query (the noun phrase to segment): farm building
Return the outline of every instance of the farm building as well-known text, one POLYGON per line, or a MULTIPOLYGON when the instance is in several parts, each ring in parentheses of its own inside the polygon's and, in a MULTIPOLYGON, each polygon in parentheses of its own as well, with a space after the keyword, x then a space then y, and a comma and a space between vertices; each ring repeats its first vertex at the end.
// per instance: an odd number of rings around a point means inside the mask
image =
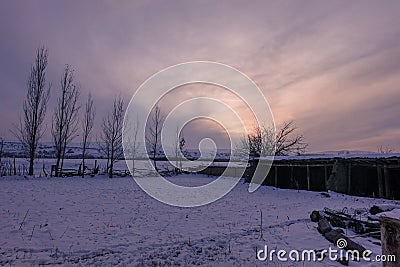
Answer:
MULTIPOLYGON (((275 157, 270 170, 263 181, 263 185, 274 186, 280 188, 317 191, 325 191, 330 190, 341 193, 352 195, 384 198, 391 199, 400 199, 400 154, 354 154, 334 155, 316 154, 314 155, 275 157)), ((257 164, 272 164, 268 159, 259 158, 251 161, 243 176, 247 182, 250 182, 255 170, 257 164)), ((210 166, 201 173, 212 175, 221 175, 226 169, 226 167, 216 166, 210 166)), ((228 170, 228 174, 235 175, 235 170, 228 170)))

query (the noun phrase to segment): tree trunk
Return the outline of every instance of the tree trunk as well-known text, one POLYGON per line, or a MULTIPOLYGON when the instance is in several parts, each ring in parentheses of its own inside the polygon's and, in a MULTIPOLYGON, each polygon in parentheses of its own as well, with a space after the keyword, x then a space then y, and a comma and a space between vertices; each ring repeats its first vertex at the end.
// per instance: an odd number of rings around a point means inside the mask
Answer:
POLYGON ((29 176, 33 176, 34 172, 33 167, 34 169, 34 151, 31 150, 33 149, 31 149, 29 157, 30 157, 29 164, 29 169, 28 174, 29 176))
POLYGON ((57 152, 57 157, 55 169, 55 177, 59 177, 60 173, 59 174, 60 159, 61 156, 59 154, 61 153, 57 152))
POLYGON ((85 154, 86 148, 84 144, 82 155, 82 178, 84 178, 85 174, 85 154))
POLYGON ((65 156, 65 152, 64 150, 62 157, 61 156, 60 170, 60 175, 62 175, 64 160, 65 156))
POLYGON ((113 178, 113 172, 114 156, 114 147, 112 144, 111 151, 110 163, 109 172, 109 178, 113 178))
POLYGON ((156 145, 154 149, 153 156, 154 167, 156 171, 157 172, 158 172, 156 160, 156 152, 157 154, 156 149, 156 145))
POLYGON ((113 161, 111 161, 109 169, 109 178, 113 178, 113 161))
POLYGON ((14 177, 17 173, 16 168, 16 160, 14 155, 13 162, 13 171, 14 177))
POLYGON ((132 176, 134 176, 135 172, 135 159, 133 155, 132 162, 132 176))

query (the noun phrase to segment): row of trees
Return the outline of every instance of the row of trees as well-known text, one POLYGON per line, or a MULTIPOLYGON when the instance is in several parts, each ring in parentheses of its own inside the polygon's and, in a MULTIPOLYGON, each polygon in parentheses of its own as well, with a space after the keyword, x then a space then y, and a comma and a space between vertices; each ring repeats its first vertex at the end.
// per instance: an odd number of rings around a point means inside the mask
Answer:
MULTIPOLYGON (((57 99, 57 105, 52 117, 51 134, 55 150, 56 163, 55 168, 55 176, 60 176, 62 173, 67 146, 76 137, 79 130, 81 130, 82 142, 82 176, 84 176, 86 166, 85 162, 88 146, 94 125, 95 117, 95 110, 93 98, 90 93, 84 106, 83 115, 80 128, 78 117, 80 107, 78 101, 80 95, 79 87, 75 81, 73 70, 67 65, 62 74, 60 82, 60 93, 57 99)), ((29 160, 28 175, 34 175, 34 162, 38 143, 45 132, 44 122, 50 95, 51 85, 46 82, 46 71, 48 63, 48 50, 42 47, 37 50, 35 61, 31 69, 27 84, 27 93, 23 105, 23 113, 19 123, 13 131, 27 152, 29 160)), ((107 172, 110 178, 113 176, 115 162, 123 157, 122 140, 123 120, 125 107, 123 97, 120 95, 114 98, 112 110, 102 119, 100 142, 101 149, 107 158, 107 172)), ((146 138, 154 161, 154 165, 157 171, 156 155, 160 145, 161 131, 163 120, 163 116, 159 107, 156 107, 152 114, 151 121, 146 138)), ((130 149, 134 167, 134 159, 136 155, 138 123, 131 130, 135 131, 134 140, 129 140, 132 145, 130 149)))
MULTIPOLYGON (((74 72, 67 64, 61 76, 60 85, 60 92, 53 115, 51 129, 51 134, 54 144, 56 160, 55 169, 55 176, 60 176, 62 172, 67 146, 77 135, 78 131, 81 130, 82 142, 82 176, 84 176, 85 170, 85 160, 87 156, 87 151, 94 125, 95 117, 95 110, 93 98, 90 93, 84 105, 83 118, 80 125, 78 118, 80 107, 78 101, 80 94, 78 85, 74 79, 74 72)), ((50 96, 51 84, 46 82, 46 71, 48 63, 48 50, 42 47, 37 50, 35 61, 30 71, 27 84, 27 91, 25 99, 23 103, 23 112, 19 123, 12 131, 21 143, 27 153, 29 160, 29 164, 28 175, 34 175, 34 162, 39 141, 44 134, 46 129, 44 124, 48 103, 50 96)), ((103 119, 101 140, 106 144, 103 147, 108 159, 107 170, 112 178, 113 164, 120 156, 121 150, 122 128, 124 109, 123 98, 120 96, 115 98, 113 109, 107 117, 103 119)), ((1 141, 1 150, 4 143, 1 141)))
MULTIPOLYGON (((51 134, 54 144, 56 160, 55 169, 55 176, 60 176, 62 173, 67 146, 77 135, 79 130, 81 134, 82 150, 82 176, 84 176, 86 166, 85 162, 88 146, 95 122, 95 110, 93 98, 90 93, 84 105, 82 120, 80 124, 78 118, 80 107, 78 100, 80 95, 79 87, 74 78, 74 72, 67 64, 61 76, 57 104, 52 117, 51 134)), ((46 71, 48 63, 48 50, 42 47, 37 50, 35 61, 31 68, 27 84, 27 91, 23 106, 23 112, 19 123, 13 131, 27 152, 29 159, 29 165, 28 174, 33 176, 35 155, 38 144, 46 129, 44 123, 48 103, 50 96, 51 84, 46 81, 46 71)), ((242 140, 241 148, 249 151, 251 156, 257 157, 271 154, 274 150, 276 155, 284 155, 295 152, 300 153, 306 149, 307 145, 304 141, 303 135, 294 134, 296 128, 292 120, 284 124, 276 133, 272 128, 258 127, 242 140)), ((122 142, 123 120, 125 107, 123 97, 120 95, 114 98, 112 110, 102 119, 101 128, 100 144, 102 150, 107 157, 107 171, 110 178, 113 176, 114 164, 117 160, 123 157, 122 142)), ((153 111, 146 129, 146 142, 149 149, 149 153, 154 162, 154 167, 158 171, 156 158, 160 148, 161 131, 164 119, 161 109, 157 106, 153 111)), ((130 148, 128 148, 134 169, 134 159, 136 155, 138 122, 129 130, 135 132, 133 140, 129 140, 130 148)), ((179 157, 185 145, 185 141, 177 131, 175 150, 175 157, 179 157)))

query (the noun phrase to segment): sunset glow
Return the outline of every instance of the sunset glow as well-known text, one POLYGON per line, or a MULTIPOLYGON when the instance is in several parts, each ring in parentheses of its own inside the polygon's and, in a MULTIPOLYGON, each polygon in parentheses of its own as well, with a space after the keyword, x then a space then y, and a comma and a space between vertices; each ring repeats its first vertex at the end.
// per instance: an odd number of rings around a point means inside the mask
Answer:
MULTIPOLYGON (((47 1, 2 1, 0 11, 1 55, 0 70, 1 90, 4 96, 0 98, 0 135, 12 141, 14 137, 9 131, 19 119, 30 66, 33 62, 35 50, 42 45, 49 49, 48 81, 52 83, 52 92, 58 88, 62 69, 69 63, 75 71, 75 77, 81 87, 81 96, 93 93, 99 121, 111 106, 111 99, 119 92, 128 100, 142 83, 153 74, 171 65, 196 60, 215 61, 230 65, 244 73, 257 83, 271 106, 277 125, 292 119, 309 144, 309 151, 342 150, 363 150, 376 151, 379 145, 388 146, 397 152, 400 148, 400 56, 400 16, 400 3, 396 1, 323 1, 192 1, 126 1, 117 3, 108 1, 63 2, 47 1)), ((168 96, 163 100, 166 109, 183 99, 213 90, 198 85, 181 88, 172 96, 168 96)), ((238 99, 226 97, 218 90, 219 95, 243 113, 246 118, 250 116, 238 99)), ((207 136, 206 128, 198 125, 190 131, 200 136, 207 136)), ((55 109, 56 93, 50 96, 49 113, 55 109)), ((47 129, 51 128, 51 114, 47 114, 47 129)), ((51 140, 48 131, 42 140, 51 140)), ((95 133, 100 131, 96 125, 95 133)))

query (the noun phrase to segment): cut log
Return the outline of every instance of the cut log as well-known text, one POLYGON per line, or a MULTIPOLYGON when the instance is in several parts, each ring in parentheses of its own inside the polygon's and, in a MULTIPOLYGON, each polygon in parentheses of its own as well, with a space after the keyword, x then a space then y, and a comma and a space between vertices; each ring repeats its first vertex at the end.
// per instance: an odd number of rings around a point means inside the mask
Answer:
POLYGON ((319 211, 314 210, 310 215, 310 218, 312 222, 318 222, 320 220, 320 216, 319 211))
POLYGON ((327 233, 328 232, 332 231, 332 229, 327 219, 326 218, 322 218, 318 221, 318 225, 317 230, 323 235, 327 233))
POLYGON ((331 220, 333 221, 329 220, 332 224, 333 226, 337 226, 343 228, 345 228, 347 223, 351 222, 356 223, 360 223, 363 225, 364 229, 370 229, 375 231, 376 229, 380 229, 380 224, 377 222, 372 222, 364 221, 353 218, 349 215, 342 212, 339 212, 335 211, 325 208, 324 211, 328 217, 333 218, 335 218, 331 220))
POLYGON ((347 244, 347 246, 342 249, 349 250, 355 250, 359 251, 360 255, 366 250, 364 247, 345 236, 342 230, 340 229, 336 229, 329 232, 328 232, 324 235, 326 239, 336 245, 336 244, 339 239, 343 239, 346 240, 347 244))
POLYGON ((332 243, 336 244, 337 240, 341 238, 341 237, 344 233, 342 229, 334 229, 324 234, 325 238, 332 243))
POLYGON ((398 205, 383 204, 381 205, 374 205, 370 208, 369 212, 373 215, 375 215, 379 213, 390 211, 396 209, 400 209, 400 206, 398 205))
POLYGON ((354 232, 358 234, 362 234, 366 233, 366 229, 362 223, 357 221, 351 221, 348 223, 348 227, 354 230, 354 232))

